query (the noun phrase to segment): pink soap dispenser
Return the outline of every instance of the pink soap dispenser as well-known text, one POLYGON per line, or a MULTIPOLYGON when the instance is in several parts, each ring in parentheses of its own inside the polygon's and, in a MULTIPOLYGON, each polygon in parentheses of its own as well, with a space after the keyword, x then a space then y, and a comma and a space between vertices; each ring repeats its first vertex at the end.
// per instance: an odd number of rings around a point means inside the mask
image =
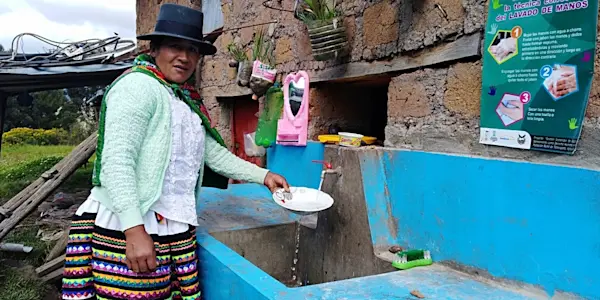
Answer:
POLYGON ((284 101, 283 113, 282 118, 278 120, 277 139, 276 144, 292 146, 306 146, 308 134, 309 86, 309 76, 307 72, 303 71, 298 72, 287 75, 283 83, 284 101))

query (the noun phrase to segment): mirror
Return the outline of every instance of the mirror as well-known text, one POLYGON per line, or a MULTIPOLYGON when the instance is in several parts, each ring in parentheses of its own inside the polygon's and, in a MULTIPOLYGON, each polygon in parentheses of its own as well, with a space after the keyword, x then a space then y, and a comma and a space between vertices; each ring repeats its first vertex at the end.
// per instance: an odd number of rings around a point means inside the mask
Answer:
POLYGON ((307 146, 308 128, 310 92, 309 81, 310 81, 308 73, 304 71, 297 72, 286 75, 283 85, 284 99, 284 106, 282 118, 278 120, 277 135, 277 144, 293 146, 307 146))
POLYGON ((297 82, 291 81, 289 87, 289 95, 290 107, 293 115, 296 117, 300 109, 303 98, 304 93, 305 81, 304 77, 300 77, 297 82))

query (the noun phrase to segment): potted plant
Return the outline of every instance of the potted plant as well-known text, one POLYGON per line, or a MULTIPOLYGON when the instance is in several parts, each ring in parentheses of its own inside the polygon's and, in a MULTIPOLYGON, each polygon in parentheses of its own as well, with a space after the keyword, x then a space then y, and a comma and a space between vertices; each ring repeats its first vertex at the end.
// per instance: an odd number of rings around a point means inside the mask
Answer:
POLYGON ((248 86, 250 78, 252 71, 252 65, 243 49, 243 48, 232 42, 227 47, 227 48, 232 60, 230 61, 229 66, 233 68, 237 67, 238 69, 236 81, 238 85, 243 86, 248 86))
POLYGON ((296 8, 296 16, 307 25, 313 56, 315 60, 320 61, 341 57, 347 54, 347 47, 348 45, 345 28, 343 24, 342 14, 336 8, 336 0, 300 0, 300 4, 296 8))
POLYGON ((257 100, 261 96, 274 84, 276 73, 275 65, 274 46, 271 41, 267 39, 265 31, 262 29, 255 33, 252 51, 252 56, 253 64, 249 87, 254 92, 253 99, 257 100))

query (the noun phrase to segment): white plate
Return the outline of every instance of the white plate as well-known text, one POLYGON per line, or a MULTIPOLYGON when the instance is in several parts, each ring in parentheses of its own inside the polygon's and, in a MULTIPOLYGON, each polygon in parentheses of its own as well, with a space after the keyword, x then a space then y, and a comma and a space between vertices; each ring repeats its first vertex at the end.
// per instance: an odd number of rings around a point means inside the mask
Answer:
POLYGON ((300 212, 318 212, 330 208, 334 202, 333 198, 329 195, 321 191, 315 189, 300 187, 290 187, 290 193, 287 193, 282 189, 277 190, 273 195, 273 200, 279 205, 287 209, 300 212))

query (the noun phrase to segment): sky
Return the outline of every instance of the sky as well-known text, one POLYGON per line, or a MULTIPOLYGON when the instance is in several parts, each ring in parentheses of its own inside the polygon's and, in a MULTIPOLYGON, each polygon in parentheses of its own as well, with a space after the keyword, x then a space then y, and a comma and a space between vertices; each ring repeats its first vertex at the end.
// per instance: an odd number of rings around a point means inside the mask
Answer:
MULTIPOLYGON (((136 22, 136 14, 135 10, 136 0, 0 0, 0 43, 7 49, 11 48, 11 42, 16 35, 26 32, 33 33, 55 41, 79 41, 92 38, 104 39, 113 36, 115 32, 125 39, 135 40, 136 22)), ((24 37, 23 50, 28 53, 43 52, 51 47, 31 37, 24 37)))

